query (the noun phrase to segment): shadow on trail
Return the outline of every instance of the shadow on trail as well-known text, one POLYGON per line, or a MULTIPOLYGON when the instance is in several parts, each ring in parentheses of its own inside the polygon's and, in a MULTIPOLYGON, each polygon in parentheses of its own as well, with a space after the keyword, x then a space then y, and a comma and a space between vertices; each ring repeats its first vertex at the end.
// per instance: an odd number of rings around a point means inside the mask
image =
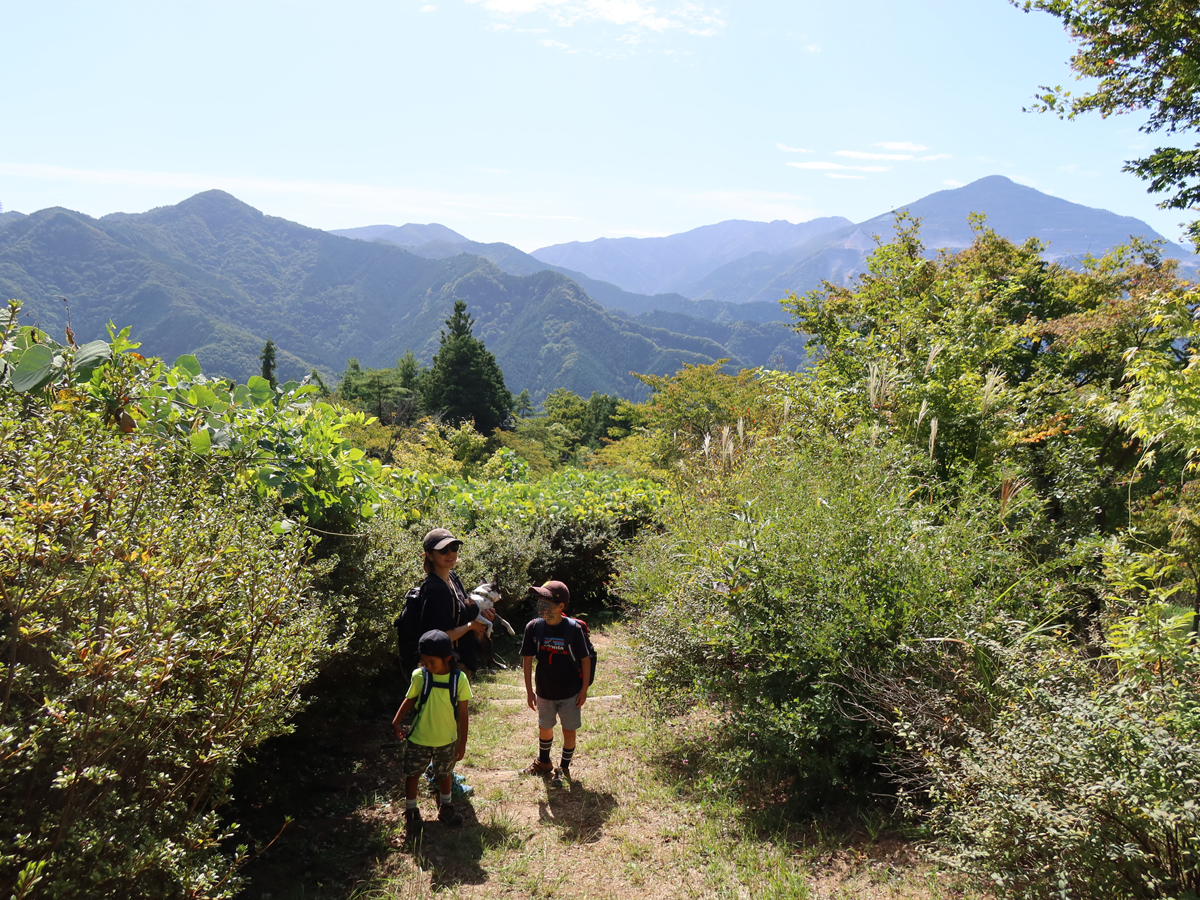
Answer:
POLYGON ((547 800, 539 800, 539 821, 560 829, 560 840, 570 843, 594 843, 602 837, 604 826, 618 804, 613 794, 589 789, 581 781, 571 781, 568 788, 560 789, 547 787, 547 800))
MULTIPOLYGON (((226 825, 238 824, 226 848, 246 845, 253 858, 240 873, 246 880, 243 895, 253 898, 269 894, 277 900, 339 900, 368 892, 397 873, 403 833, 404 785, 401 770, 402 745, 393 732, 389 720, 403 697, 405 683, 398 668, 380 665, 375 673, 366 676, 352 671, 328 671, 310 689, 311 702, 293 719, 294 731, 266 742, 240 761, 233 780, 233 802, 223 809, 226 825)), ((481 823, 469 803, 458 803, 465 825, 452 831, 434 820, 426 822, 427 840, 412 861, 430 873, 434 889, 446 889, 458 884, 479 884, 487 878, 479 862, 491 847, 518 846, 520 841, 503 821, 481 823)), ((431 805, 426 784, 421 784, 422 805, 428 816, 431 805)), ((481 674, 476 683, 494 679, 481 674)))
POLYGON ((402 748, 390 728, 390 712, 397 707, 401 693, 396 671, 385 669, 373 677, 355 677, 352 673, 332 672, 310 688, 313 701, 293 719, 294 732, 271 739, 240 760, 232 782, 233 801, 223 810, 226 824, 239 823, 227 846, 246 845, 253 857, 240 874, 247 880, 243 893, 251 898, 269 894, 278 900, 346 897, 359 886, 371 885, 391 852, 402 812, 403 786, 395 780, 402 748), (400 798, 400 808, 390 802, 400 798))
POLYGON ((488 874, 481 864, 483 857, 492 849, 517 849, 523 840, 512 826, 502 821, 480 822, 474 808, 468 803, 458 803, 455 808, 463 815, 464 823, 460 828, 449 828, 435 821, 427 821, 420 846, 412 854, 413 862, 423 870, 430 873, 432 891, 452 890, 459 885, 479 885, 489 880, 488 874))

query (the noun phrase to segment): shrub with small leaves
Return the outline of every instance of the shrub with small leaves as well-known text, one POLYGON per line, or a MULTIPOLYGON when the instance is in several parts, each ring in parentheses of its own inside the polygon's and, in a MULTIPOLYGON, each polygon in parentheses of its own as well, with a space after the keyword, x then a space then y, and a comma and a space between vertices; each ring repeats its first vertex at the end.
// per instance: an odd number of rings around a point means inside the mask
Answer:
POLYGON ((0 391, 0 807, 0 895, 27 898, 192 898, 230 896, 236 887, 235 862, 218 851, 222 833, 215 810, 225 798, 230 770, 241 752, 284 730, 298 704, 297 691, 330 652, 328 616, 311 596, 306 539, 297 534, 273 535, 266 511, 221 471, 164 452, 145 436, 120 434, 63 403, 52 409, 34 398, 0 391))
POLYGON ((1015 641, 970 636, 961 646, 978 646, 992 671, 983 674, 963 656, 955 666, 959 689, 939 702, 906 703, 897 730, 922 761, 930 807, 922 810, 935 834, 949 845, 948 859, 1002 896, 1032 900, 1140 900, 1144 898, 1196 898, 1200 893, 1200 741, 1196 713, 1200 684, 1200 650, 1187 646, 1185 629, 1176 642, 1182 652, 1169 661, 1157 656, 1130 677, 1116 676, 1049 635, 1029 633, 1015 641), (961 696, 977 692, 986 680, 990 714, 970 722, 961 696), (924 714, 932 707, 943 711, 937 718, 924 714))

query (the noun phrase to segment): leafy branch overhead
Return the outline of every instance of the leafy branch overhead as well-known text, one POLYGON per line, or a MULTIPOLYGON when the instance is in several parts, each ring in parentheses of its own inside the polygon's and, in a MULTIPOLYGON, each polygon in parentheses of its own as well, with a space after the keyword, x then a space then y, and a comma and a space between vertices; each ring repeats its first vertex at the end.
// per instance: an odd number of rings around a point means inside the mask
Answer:
MULTIPOLYGON (((1144 112, 1149 114, 1141 129, 1145 133, 1183 134, 1200 132, 1200 8, 1189 0, 1009 0, 1026 11, 1040 9, 1060 19, 1079 46, 1069 63, 1079 79, 1095 79, 1094 89, 1076 95, 1060 86, 1043 86, 1035 108, 1067 118, 1094 111, 1105 117, 1114 114, 1144 112)), ((1128 161, 1124 169, 1149 182, 1151 192, 1168 194, 1160 207, 1193 210, 1200 206, 1200 142, 1194 147, 1160 147, 1146 157, 1128 161)), ((1189 226, 1189 235, 1200 247, 1200 219, 1189 226)))

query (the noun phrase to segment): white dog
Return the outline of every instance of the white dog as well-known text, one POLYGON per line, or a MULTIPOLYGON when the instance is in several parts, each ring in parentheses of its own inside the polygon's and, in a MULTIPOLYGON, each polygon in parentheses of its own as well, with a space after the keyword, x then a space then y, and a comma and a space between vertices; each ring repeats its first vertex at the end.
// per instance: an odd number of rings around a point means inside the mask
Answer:
POLYGON ((496 619, 490 620, 482 614, 487 610, 495 610, 495 605, 501 598, 497 579, 493 578, 492 582, 485 582, 472 590, 470 597, 478 606, 480 613, 476 620, 484 624, 487 632, 479 637, 480 662, 484 664, 484 671, 493 671, 498 668, 508 668, 496 659, 491 638, 494 624, 499 621, 511 635, 516 636, 513 627, 496 612, 496 619))
POLYGON ((476 603, 479 609, 480 613, 476 621, 482 622, 486 627, 486 636, 490 639, 493 629, 494 622, 498 622, 503 625, 510 635, 515 636, 515 631, 511 625, 497 613, 495 620, 488 619, 481 614, 488 610, 493 610, 501 598, 497 583, 494 579, 492 582, 485 582, 473 589, 469 598, 476 603))

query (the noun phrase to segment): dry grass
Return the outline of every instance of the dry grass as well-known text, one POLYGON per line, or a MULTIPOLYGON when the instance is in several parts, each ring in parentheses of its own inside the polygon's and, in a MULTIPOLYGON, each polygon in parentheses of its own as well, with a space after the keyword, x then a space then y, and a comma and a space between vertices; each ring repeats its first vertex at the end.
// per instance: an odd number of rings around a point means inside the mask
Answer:
MULTIPOLYGON (((631 699, 633 657, 625 629, 615 627, 595 637, 601 660, 572 769, 576 781, 563 789, 551 789, 544 779, 516 774, 536 753, 536 719, 526 706, 519 673, 510 671, 476 683, 468 754, 458 769, 475 791, 471 804, 461 806, 468 824, 454 831, 434 822, 434 798, 422 797, 427 833, 418 854, 402 850, 403 783, 387 774, 394 770, 396 750, 385 723, 359 744, 360 759, 345 789, 357 788, 358 807, 298 823, 290 849, 271 850, 253 869, 245 895, 250 898, 349 898, 379 900, 438 897, 623 898, 831 898, 930 900, 964 896, 952 880, 921 859, 911 844, 868 827, 833 839, 817 829, 773 831, 749 824, 735 804, 711 793, 681 791, 673 773, 681 763, 662 765, 667 741, 631 699)), ((670 732, 689 730, 689 720, 680 720, 670 732)))

